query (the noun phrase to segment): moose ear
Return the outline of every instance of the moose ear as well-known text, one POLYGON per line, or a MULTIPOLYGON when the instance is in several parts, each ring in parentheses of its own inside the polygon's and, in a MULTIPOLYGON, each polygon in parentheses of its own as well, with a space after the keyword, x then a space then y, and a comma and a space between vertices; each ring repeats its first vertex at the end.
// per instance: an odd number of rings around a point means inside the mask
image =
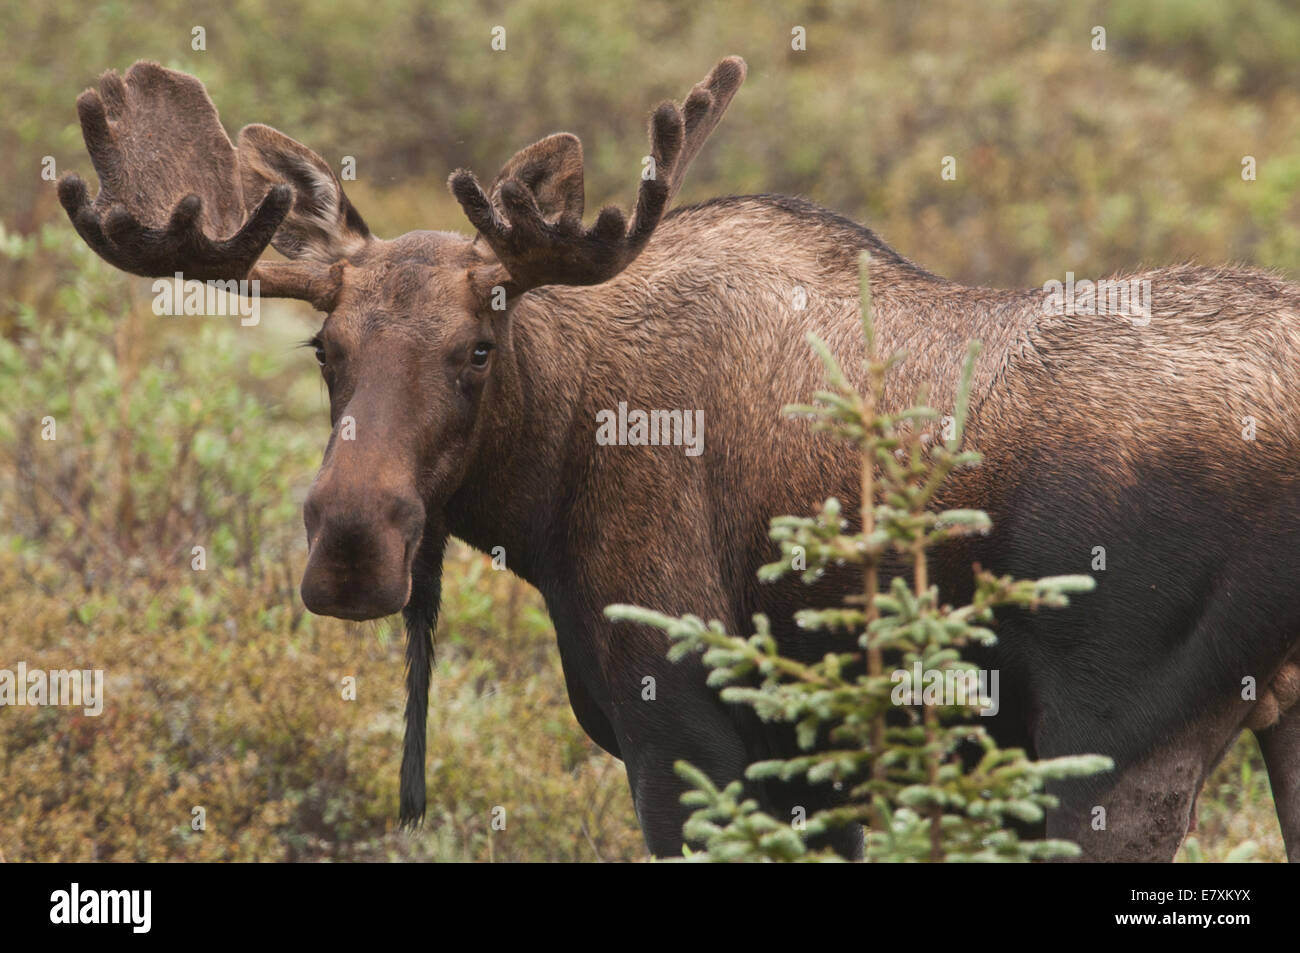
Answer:
POLYGON ((505 182, 514 179, 530 191, 545 221, 552 223, 568 216, 580 222, 584 209, 583 149, 580 141, 574 134, 558 133, 549 136, 519 151, 503 167, 492 185, 491 198, 494 205, 501 208, 501 190, 505 182))
POLYGON ((270 242, 275 249, 291 259, 306 259, 330 263, 346 258, 360 250, 370 239, 370 230, 347 198, 337 177, 320 156, 302 144, 268 126, 252 123, 239 132, 237 149, 242 189, 246 203, 256 204, 273 186, 283 183, 291 186, 294 194, 292 206, 270 242))

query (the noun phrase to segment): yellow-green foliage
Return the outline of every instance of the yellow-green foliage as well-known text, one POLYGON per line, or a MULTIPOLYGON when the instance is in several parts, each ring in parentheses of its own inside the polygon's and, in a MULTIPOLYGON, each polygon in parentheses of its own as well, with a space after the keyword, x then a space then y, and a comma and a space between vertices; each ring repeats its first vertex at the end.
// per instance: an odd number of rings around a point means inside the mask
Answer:
POLYGON ((104 669, 108 702, 100 718, 65 708, 7 708, 0 723, 0 853, 6 860, 564 860, 628 860, 644 853, 620 764, 592 747, 570 715, 549 624, 521 583, 484 569, 485 560, 462 553, 450 560, 446 615, 430 713, 429 770, 430 816, 416 835, 394 833, 402 724, 401 637, 384 623, 364 627, 307 617, 295 631, 274 583, 250 590, 235 579, 214 579, 205 600, 221 606, 217 619, 198 618, 183 595, 136 584, 118 593, 89 595, 50 567, 35 567, 10 550, 0 556, 0 588, 4 593, 0 662, 55 669, 81 665, 104 669), (505 831, 491 830, 492 809, 499 805, 507 810, 505 831), (206 831, 190 831, 194 806, 206 808, 206 831), (356 701, 343 701, 343 677, 356 677, 356 701), (514 597, 519 609, 511 621, 499 609, 514 597))
POLYGON ((560 128, 578 133, 586 145, 588 205, 632 199, 650 110, 661 97, 679 97, 723 55, 737 52, 749 61, 750 75, 715 139, 695 162, 682 198, 689 201, 724 193, 775 191, 800 194, 873 226, 905 254, 958 281, 1005 286, 1039 285, 1069 270, 1091 278, 1142 263, 1243 260, 1300 273, 1300 15, 1278 0, 1115 0, 1073 5, 1051 0, 903 3, 888 0, 821 0, 815 3, 523 0, 469 6, 418 1, 122 0, 100 4, 0 0, 4 55, 0 64, 0 173, 19 188, 0 193, 0 217, 24 229, 58 211, 51 184, 37 181, 42 156, 88 173, 72 100, 103 69, 146 57, 194 73, 208 84, 228 128, 266 122, 309 144, 335 165, 347 154, 357 158, 356 204, 385 237, 407 229, 464 227, 443 183, 451 169, 466 165, 488 179, 517 148, 560 128), (419 184, 378 214, 373 192, 405 180, 419 184), (1258 159, 1257 181, 1240 178, 1243 155, 1258 159), (506 27, 507 51, 490 49, 492 27, 506 27), (206 28, 206 51, 190 49, 195 24, 206 28), (791 50, 793 27, 806 28, 806 51, 791 50), (956 181, 940 179, 940 162, 955 157, 956 181), (1096 26, 1106 28, 1106 51, 1092 49, 1096 26))

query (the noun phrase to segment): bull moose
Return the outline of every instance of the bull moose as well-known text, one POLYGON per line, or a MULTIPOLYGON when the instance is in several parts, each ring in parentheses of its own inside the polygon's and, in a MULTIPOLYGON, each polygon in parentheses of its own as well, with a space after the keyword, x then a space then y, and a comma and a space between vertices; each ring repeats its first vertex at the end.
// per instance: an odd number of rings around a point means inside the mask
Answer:
MULTIPOLYGON (((850 370, 863 364, 856 286, 859 252, 870 251, 879 346, 908 353, 887 387, 886 402, 900 408, 925 384, 934 406, 951 406, 968 339, 982 340, 965 440, 986 462, 951 479, 942 504, 988 511, 994 531, 940 549, 933 570, 947 599, 970 593, 972 563, 1025 578, 1093 570, 1099 587, 1064 611, 1007 613, 982 664, 1000 669, 1004 691, 993 734, 1038 756, 1096 752, 1117 764, 1103 779, 1064 784, 1045 831, 1080 841, 1087 859, 1171 859, 1187 829, 1203 779, 1242 730, 1254 729, 1263 749, 1290 858, 1300 858, 1300 634, 1300 386, 1300 287, 1248 268, 1167 267, 1132 276, 1153 289, 1145 322, 1101 312, 1060 314, 1044 292, 965 287, 923 271, 860 225, 799 199, 772 195, 727 196, 665 214, 688 168, 746 76, 743 60, 723 59, 680 105, 664 103, 650 117, 650 150, 631 217, 607 207, 585 228, 583 148, 575 135, 553 134, 515 154, 486 190, 465 170, 448 181, 476 234, 416 231, 388 241, 373 236, 326 161, 268 125, 244 126, 233 146, 199 80, 145 61, 103 78, 76 101, 84 139, 101 185, 94 202, 75 173, 59 182, 59 197, 81 237, 106 261, 132 274, 247 283, 253 294, 303 299, 327 316, 311 342, 329 393, 332 433, 303 511, 310 550, 300 592, 311 612, 360 621, 402 611, 407 629, 408 695, 399 816, 412 823, 424 816, 425 727, 443 548, 451 535, 487 552, 503 546, 511 569, 539 590, 553 619, 572 710, 592 740, 625 763, 639 821, 654 855, 680 853, 685 812, 672 763, 684 757, 720 782, 740 776, 749 761, 790 753, 790 737, 719 701, 699 660, 669 664, 663 633, 606 619, 603 607, 622 602, 720 620, 735 633, 762 611, 786 654, 813 660, 829 648, 790 620, 797 607, 840 602, 854 583, 848 576, 760 585, 754 573, 776 553, 767 531, 773 515, 810 512, 831 494, 855 512, 860 491, 857 454, 780 413, 822 383, 805 335, 815 331, 850 370), (664 445, 610 445, 597 431, 625 407, 679 409, 704 425, 699 454, 664 445), (645 677, 657 679, 656 701, 642 700, 645 677), (1099 805, 1108 813, 1104 832, 1090 823, 1099 805), (258 260, 269 243, 288 261, 258 260)), ((827 798, 823 789, 796 783, 755 789, 776 817, 827 798)), ((846 856, 861 855, 861 830, 842 830, 833 843, 846 856)))

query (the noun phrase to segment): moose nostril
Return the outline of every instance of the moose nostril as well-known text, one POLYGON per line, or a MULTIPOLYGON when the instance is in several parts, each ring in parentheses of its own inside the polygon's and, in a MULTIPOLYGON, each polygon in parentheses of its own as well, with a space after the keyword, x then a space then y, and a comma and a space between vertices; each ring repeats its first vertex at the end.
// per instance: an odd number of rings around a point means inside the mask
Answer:
POLYGON ((312 494, 304 504, 304 519, 310 548, 324 547, 331 551, 336 559, 363 560, 375 550, 384 548, 381 539, 390 534, 397 534, 408 551, 418 544, 423 532, 425 517, 424 507, 417 495, 391 492, 372 494, 367 498, 357 494, 325 501, 317 494, 312 494))
POLYGON ((406 604, 411 592, 411 566, 423 534, 425 512, 423 504, 415 493, 366 491, 352 486, 347 491, 315 496, 304 505, 304 517, 309 529, 310 551, 301 586, 303 601, 311 612, 351 619, 376 618, 396 611, 406 604))
POLYGON ((403 495, 393 497, 388 506, 387 517, 390 524, 399 529, 407 540, 409 545, 414 543, 422 533, 425 520, 425 513, 423 505, 418 499, 403 495))
POLYGON ((304 505, 303 516, 309 544, 315 534, 316 527, 319 527, 321 518, 321 507, 314 497, 309 497, 304 505))

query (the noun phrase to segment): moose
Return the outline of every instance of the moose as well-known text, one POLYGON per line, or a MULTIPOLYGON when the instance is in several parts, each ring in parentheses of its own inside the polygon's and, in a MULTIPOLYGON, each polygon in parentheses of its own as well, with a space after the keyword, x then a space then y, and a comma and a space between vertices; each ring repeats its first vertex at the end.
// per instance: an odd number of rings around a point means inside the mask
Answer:
MULTIPOLYGON (((992 532, 946 544, 935 554, 934 580, 953 603, 970 593, 972 564, 1024 578, 1091 571, 1099 585, 1063 610, 1006 612, 980 664, 1001 671, 1002 699, 992 733, 1041 757, 1098 752, 1115 760, 1111 773, 1061 784, 1043 830, 1081 843, 1085 860, 1171 860, 1194 818, 1199 787, 1240 732, 1253 729, 1263 750, 1290 859, 1300 859, 1300 611, 1300 386, 1300 287, 1252 268, 1165 267, 1130 276, 1153 289, 1143 322, 1088 308, 1058 314, 1046 292, 965 287, 929 273, 892 250, 867 228, 800 199, 769 194, 725 197, 667 211, 690 165, 747 75, 743 59, 723 58, 680 104, 662 103, 649 118, 650 150, 630 217, 610 206, 584 226, 584 148, 573 134, 552 134, 515 154, 486 189, 464 169, 448 181, 475 234, 417 231, 386 241, 372 234, 329 165, 311 150, 267 125, 246 125, 233 146, 199 80, 144 61, 79 96, 77 111, 100 188, 93 202, 78 175, 65 175, 57 192, 78 233, 104 260, 133 275, 244 282, 258 294, 304 300, 326 316, 311 342, 328 391, 332 432, 303 510, 309 549, 300 594, 310 612, 359 621, 402 612, 407 632, 407 702, 399 818, 417 824, 425 812, 425 731, 443 549, 452 535, 486 552, 503 546, 510 569, 540 591, 554 625, 571 707, 590 738, 625 763, 639 823, 653 855, 680 854, 685 810, 673 762, 685 758, 722 784, 757 759, 792 754, 791 734, 720 701, 699 659, 669 663, 664 633, 606 618, 603 608, 621 602, 717 620, 738 634, 762 611, 784 653, 809 661, 834 648, 791 622, 796 608, 842 602, 856 580, 832 571, 811 588, 795 580, 760 585, 755 570, 777 554, 768 532, 773 515, 810 513, 831 495, 856 512, 862 491, 857 453, 781 413, 821 386, 821 368, 805 340, 814 331, 864 385, 857 290, 859 253, 869 251, 879 348, 907 353, 888 385, 885 403, 902 408, 925 386, 933 407, 952 406, 968 340, 981 340, 964 440, 985 462, 951 478, 941 504, 989 512, 992 532), (619 404, 700 413, 703 452, 595 439, 619 404), (645 677, 658 685, 654 702, 641 697, 645 677), (285 260, 260 260, 269 243, 285 260)), ((754 784, 754 794, 776 817, 833 799, 825 784, 754 784)), ((862 830, 844 829, 829 840, 846 857, 862 855, 862 830)))

